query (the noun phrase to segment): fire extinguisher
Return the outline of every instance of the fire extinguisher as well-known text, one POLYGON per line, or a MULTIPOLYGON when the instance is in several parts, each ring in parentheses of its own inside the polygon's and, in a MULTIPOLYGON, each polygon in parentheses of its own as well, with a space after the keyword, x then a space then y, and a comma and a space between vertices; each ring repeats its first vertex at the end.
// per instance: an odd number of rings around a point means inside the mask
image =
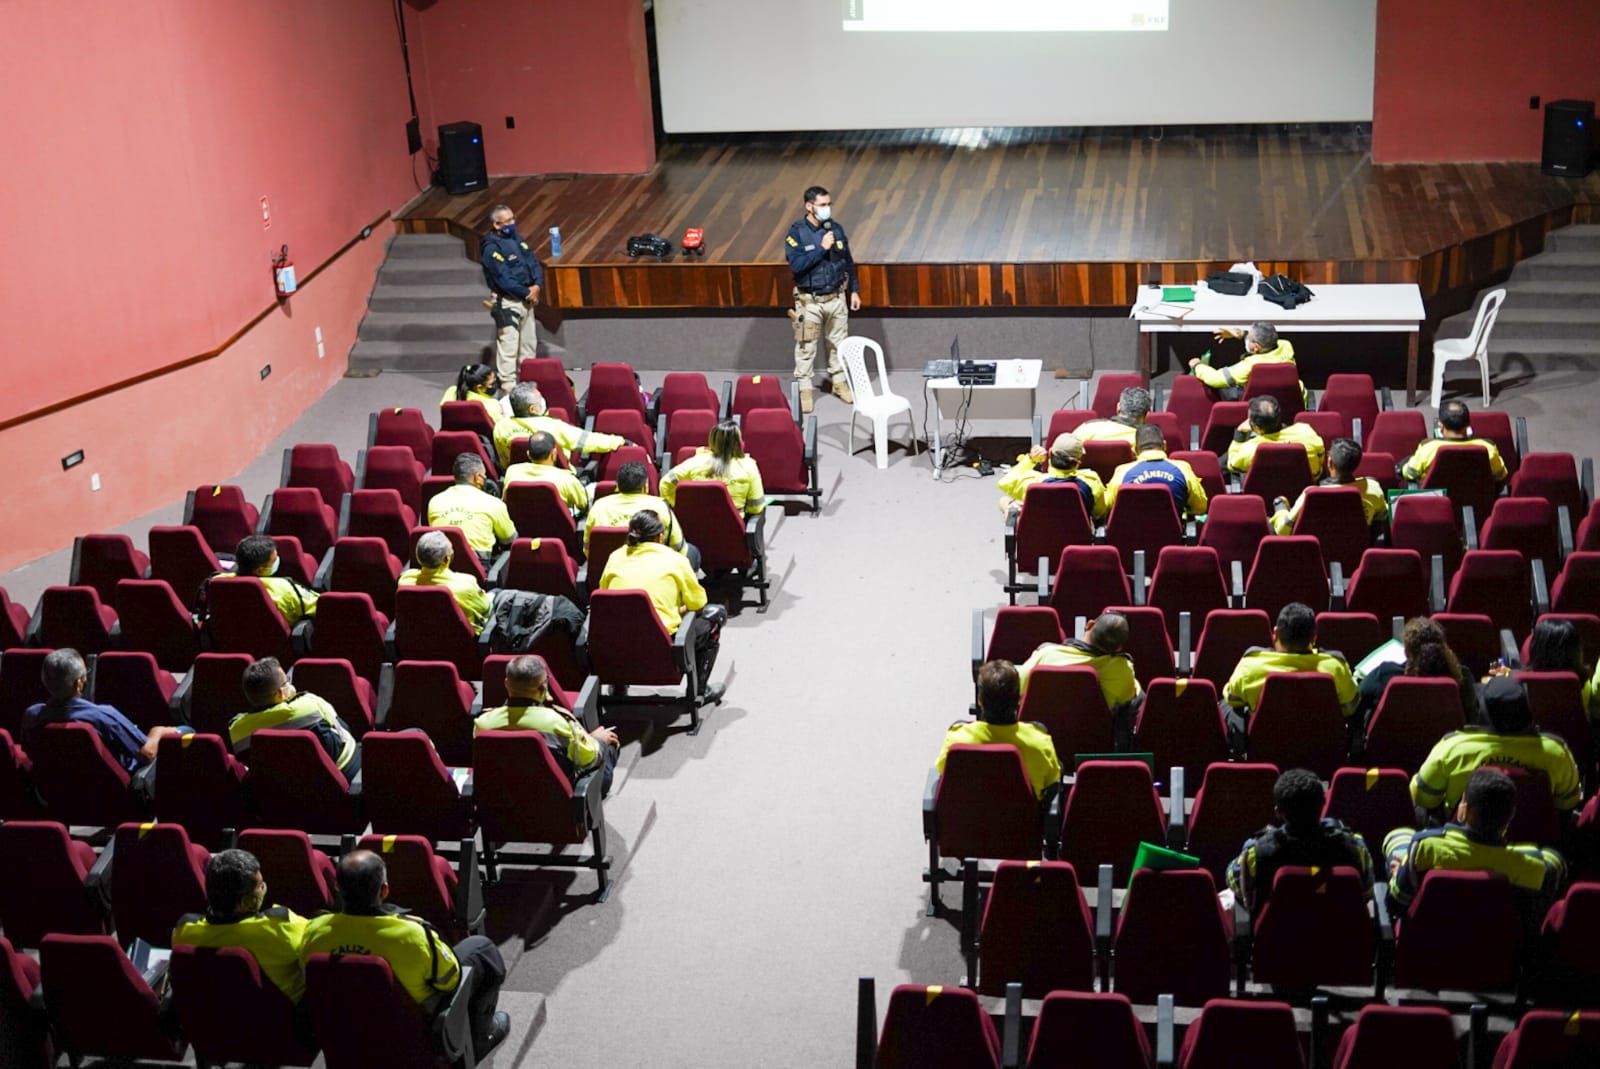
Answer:
POLYGON ((294 264, 288 257, 287 245, 285 243, 272 261, 276 294, 279 299, 286 298, 297 290, 297 282, 294 264))

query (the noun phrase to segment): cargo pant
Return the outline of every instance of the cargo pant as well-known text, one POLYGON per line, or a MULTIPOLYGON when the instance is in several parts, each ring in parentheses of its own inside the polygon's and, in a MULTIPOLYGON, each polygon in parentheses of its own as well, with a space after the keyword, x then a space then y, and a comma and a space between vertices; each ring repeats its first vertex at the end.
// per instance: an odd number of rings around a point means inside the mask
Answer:
POLYGON ((511 298, 495 296, 490 309, 496 326, 496 369, 499 381, 508 389, 518 381, 519 360, 537 356, 537 325, 532 306, 511 298))
POLYGON ((848 335, 849 293, 846 285, 833 294, 815 295, 796 290, 793 322, 796 341, 794 379, 809 386, 813 378, 815 358, 819 342, 825 335, 827 346, 827 370, 829 375, 842 381, 846 374, 839 355, 839 347, 848 335))

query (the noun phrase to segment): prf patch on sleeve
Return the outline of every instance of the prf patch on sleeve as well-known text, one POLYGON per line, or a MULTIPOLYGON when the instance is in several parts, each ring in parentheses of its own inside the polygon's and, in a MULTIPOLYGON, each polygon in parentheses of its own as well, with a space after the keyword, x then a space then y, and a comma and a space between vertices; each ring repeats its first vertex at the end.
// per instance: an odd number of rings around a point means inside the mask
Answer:
POLYGON ((500 252, 496 251, 492 251, 492 256, 497 260, 504 262, 505 258, 500 252))
POLYGON ((798 243, 792 235, 787 235, 785 241, 786 239, 787 244, 793 247, 797 247, 798 243))

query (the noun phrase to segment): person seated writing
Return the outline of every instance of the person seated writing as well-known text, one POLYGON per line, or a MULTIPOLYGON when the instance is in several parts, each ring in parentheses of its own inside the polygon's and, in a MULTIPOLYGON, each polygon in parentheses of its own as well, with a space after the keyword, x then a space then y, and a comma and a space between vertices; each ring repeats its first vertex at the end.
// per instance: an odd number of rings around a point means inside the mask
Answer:
POLYGON ((709 432, 707 445, 663 475, 660 481, 661 496, 668 504, 676 506, 676 485, 683 480, 707 480, 721 482, 726 486, 736 509, 743 515, 754 515, 765 510, 767 502, 760 472, 756 462, 744 452, 739 425, 731 419, 719 422, 709 432))
POLYGON ((453 463, 454 484, 433 496, 428 505, 427 518, 429 527, 459 527, 474 552, 487 562, 499 545, 508 544, 518 536, 503 500, 484 490, 487 480, 487 468, 482 458, 475 453, 460 453, 453 463))
POLYGON ((415 550, 417 567, 406 569, 399 577, 397 586, 442 586, 450 590, 460 608, 475 631, 481 633, 493 610, 493 601, 473 576, 453 571, 449 567, 454 550, 449 538, 441 531, 430 531, 419 537, 415 550))
POLYGON ((681 528, 671 507, 663 498, 647 493, 649 474, 643 462, 630 461, 617 468, 616 492, 594 502, 586 518, 584 532, 584 544, 587 551, 592 530, 596 527, 627 527, 632 516, 641 510, 650 511, 658 517, 663 527, 665 545, 689 558, 692 571, 698 571, 700 561, 698 551, 684 540, 681 528))
POLYGON ((1187 462, 1170 458, 1167 453, 1165 435, 1159 427, 1146 424, 1138 428, 1135 440, 1136 456, 1134 461, 1117 466, 1104 490, 1104 501, 1108 511, 1113 508, 1120 487, 1130 485, 1159 485, 1171 492, 1179 517, 1186 520, 1205 514, 1209 506, 1208 496, 1200 479, 1187 462))
POLYGON ((1460 400, 1447 400, 1440 405, 1435 428, 1436 437, 1421 442, 1412 455, 1400 463, 1400 475, 1410 481, 1420 483, 1431 469, 1440 449, 1445 446, 1472 446, 1482 449, 1488 454, 1491 473, 1497 482, 1504 482, 1508 477, 1507 468, 1496 444, 1491 440, 1473 437, 1468 406, 1460 400))
POLYGON ((629 517, 627 544, 610 555, 600 581, 601 590, 638 590, 646 593, 666 633, 675 635, 682 625, 696 628, 691 637, 695 652, 697 674, 706 701, 719 701, 726 685, 708 682, 719 649, 721 629, 727 614, 722 606, 707 607, 707 595, 687 557, 665 545, 666 529, 659 514, 653 508, 641 508, 629 517))
POLYGON ((531 383, 521 383, 512 389, 507 399, 511 410, 510 418, 499 417, 494 429, 493 442, 502 469, 510 463, 511 445, 514 439, 542 432, 549 434, 573 457, 588 453, 606 453, 631 443, 621 436, 587 431, 548 414, 547 403, 541 392, 531 383))
POLYGON ((306 993, 300 953, 309 922, 285 906, 266 906, 268 888, 257 857, 242 849, 226 849, 212 855, 205 868, 206 913, 188 914, 179 919, 172 935, 172 945, 208 948, 235 947, 247 951, 255 961, 262 975, 292 1002, 298 1004, 306 993))
POLYGON ((1017 718, 1021 699, 1021 681, 1016 667, 1009 661, 998 659, 983 664, 978 673, 978 720, 954 723, 948 730, 934 767, 943 773, 950 747, 956 744, 1007 744, 1015 748, 1021 757, 1035 795, 1041 800, 1059 788, 1061 774, 1058 756, 1052 738, 1044 728, 1035 723, 1019 723, 1017 718))
POLYGON ((1311 474, 1314 478, 1321 473, 1324 459, 1324 442, 1311 426, 1304 424, 1283 424, 1279 400, 1269 395, 1260 395, 1249 401, 1248 420, 1237 428, 1227 451, 1226 466, 1229 471, 1240 473, 1247 472, 1253 461, 1256 450, 1261 444, 1272 443, 1300 444, 1304 447, 1311 474))
POLYGON ((1335 818, 1322 816, 1326 794, 1320 778, 1309 770, 1296 768, 1280 773, 1272 792, 1278 823, 1261 830, 1245 841, 1240 854, 1227 868, 1227 885, 1252 916, 1257 916, 1269 897, 1276 873, 1284 867, 1305 866, 1324 869, 1342 865, 1355 869, 1370 898, 1374 875, 1372 858, 1364 839, 1335 818))
POLYGON ((492 426, 505 417, 500 400, 495 396, 498 386, 498 374, 494 368, 481 364, 470 364, 462 367, 455 384, 447 389, 441 398, 441 407, 446 403, 458 401, 471 401, 479 403, 485 409, 492 426))
POLYGON ((1086 513, 1092 519, 1104 517, 1106 509, 1103 485, 1095 471, 1080 468, 1083 452, 1082 442, 1069 432, 1057 436, 1047 452, 1042 445, 1033 445, 1028 454, 1019 457, 1015 465, 1000 477, 998 487, 1005 496, 1001 502, 1002 511, 1012 512, 1021 508, 1027 489, 1032 486, 1065 483, 1074 485, 1082 496, 1086 513), (1048 460, 1048 469, 1040 472, 1037 465, 1048 460))
POLYGON ((1272 633, 1272 648, 1250 647, 1243 655, 1223 688, 1223 698, 1230 732, 1238 742, 1244 738, 1250 716, 1258 704, 1265 681, 1270 675, 1285 672, 1316 672, 1332 677, 1342 714, 1348 719, 1357 708, 1358 691, 1349 666, 1341 652, 1318 650, 1315 645, 1316 634, 1315 615, 1304 603, 1291 602, 1281 609, 1272 633))
MULTIPOLYGON (((1258 321, 1245 330, 1221 328, 1213 332, 1217 342, 1227 338, 1245 338, 1245 357, 1220 370, 1209 365, 1209 356, 1191 359, 1188 363, 1191 372, 1207 387, 1217 391, 1221 400, 1240 400, 1254 368, 1264 364, 1295 364, 1294 348, 1288 340, 1280 338, 1276 327, 1271 323, 1258 321)), ((1301 390, 1304 397, 1305 388, 1302 382, 1301 390)))
POLYGON ((188 729, 163 724, 143 732, 126 716, 114 707, 89 701, 83 696, 88 679, 87 665, 76 649, 63 647, 49 653, 42 662, 40 678, 49 700, 31 705, 24 711, 21 727, 22 743, 26 750, 34 744, 41 729, 50 724, 83 723, 93 728, 113 758, 130 774, 155 759, 160 740, 166 736, 185 733, 188 729))
POLYGON ((242 690, 252 710, 235 716, 229 723, 230 743, 235 755, 248 756, 251 735, 258 730, 303 730, 311 732, 336 766, 350 780, 360 772, 361 748, 349 728, 329 703, 314 694, 297 692, 275 656, 256 660, 242 673, 242 690))
MULTIPOLYGON (((1367 477, 1359 477, 1356 473, 1364 454, 1360 444, 1349 438, 1337 438, 1327 449, 1327 475, 1314 485, 1318 487, 1347 487, 1360 494, 1363 511, 1369 529, 1387 521, 1389 508, 1385 493, 1377 481, 1367 477)), ((1303 490, 1292 505, 1282 495, 1273 501, 1274 512, 1271 521, 1275 533, 1282 535, 1290 534, 1304 507, 1306 496, 1303 490)))
POLYGON ((271 537, 264 535, 251 535, 240 541, 235 551, 235 574, 240 577, 253 576, 259 580, 290 629, 305 618, 315 616, 319 594, 291 577, 277 574, 280 562, 278 551, 271 537))
POLYGON ((590 504, 589 491, 576 474, 555 464, 556 438, 548 432, 539 430, 528 436, 528 461, 509 466, 505 471, 502 482, 502 494, 508 492, 510 486, 519 482, 544 482, 553 486, 563 502, 575 518, 585 515, 590 504))
POLYGON ((1443 628, 1428 617, 1416 617, 1405 622, 1400 641, 1390 640, 1369 654, 1358 666, 1359 707, 1364 728, 1370 728, 1371 719, 1389 684, 1397 676, 1447 679, 1456 684, 1466 723, 1480 723, 1477 686, 1470 674, 1463 669, 1456 655, 1447 642, 1443 628))
POLYGON ((1047 666, 1087 666, 1095 671, 1106 706, 1111 715, 1119 743, 1131 743, 1133 722, 1142 698, 1142 689, 1136 677, 1132 657, 1123 651, 1129 636, 1129 626, 1126 616, 1108 610, 1091 623, 1084 638, 1071 640, 1064 644, 1042 643, 1017 671, 1020 678, 1020 693, 1025 696, 1031 675, 1036 668, 1047 666))
POLYGON ((1140 387, 1132 387, 1122 391, 1118 399, 1116 415, 1109 419, 1095 419, 1084 422, 1071 432, 1082 442, 1097 441, 1122 441, 1135 446, 1137 433, 1143 426, 1152 407, 1151 396, 1148 390, 1140 387))
POLYGON ((602 797, 609 793, 619 752, 620 738, 613 728, 601 726, 590 732, 569 710, 560 706, 549 693, 547 667, 540 657, 521 654, 508 662, 505 671, 506 703, 481 713, 475 720, 474 732, 516 730, 538 731, 543 735, 548 748, 570 781, 575 781, 581 775, 597 769, 602 771, 601 785, 602 797))

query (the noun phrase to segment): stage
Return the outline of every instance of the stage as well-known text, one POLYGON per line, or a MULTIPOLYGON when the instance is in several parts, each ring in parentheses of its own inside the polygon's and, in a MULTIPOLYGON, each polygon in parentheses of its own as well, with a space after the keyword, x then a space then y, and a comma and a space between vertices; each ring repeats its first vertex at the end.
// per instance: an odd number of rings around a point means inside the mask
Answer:
POLYGON ((813 182, 829 188, 857 255, 865 304, 876 310, 1014 311, 1127 307, 1153 269, 1167 282, 1186 282, 1242 259, 1307 282, 1417 282, 1433 323, 1468 306, 1475 291, 1504 277, 1515 262, 1542 249, 1547 231, 1569 223, 1600 221, 1600 173, 1581 181, 1545 177, 1533 163, 1373 166, 1365 126, 1167 130, 974 129, 674 140, 662 145, 656 166, 646 175, 502 177, 481 193, 454 197, 435 187, 396 218, 401 233, 450 233, 465 239, 471 257, 490 206, 508 202, 547 267, 547 301, 564 312, 755 311, 789 306, 792 286, 782 256, 782 236, 800 212, 801 192, 813 182), (708 249, 704 257, 633 261, 624 252, 627 236, 653 231, 677 244, 686 226, 704 227, 708 249), (561 226, 564 255, 550 259, 547 228, 561 226))

